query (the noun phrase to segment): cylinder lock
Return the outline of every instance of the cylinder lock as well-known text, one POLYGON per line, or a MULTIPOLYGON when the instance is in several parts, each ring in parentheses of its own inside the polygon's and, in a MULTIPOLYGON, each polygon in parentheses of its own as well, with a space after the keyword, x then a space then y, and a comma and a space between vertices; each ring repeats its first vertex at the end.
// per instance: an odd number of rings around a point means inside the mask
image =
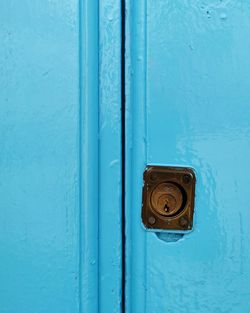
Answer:
POLYGON ((179 211, 183 206, 185 197, 183 193, 184 191, 176 184, 169 182, 165 182, 167 183, 161 183, 155 187, 152 191, 150 199, 151 201, 151 205, 154 211, 164 216, 173 216, 179 212, 179 211))
POLYGON ((188 168, 153 166, 148 166, 144 173, 143 201, 142 206, 142 219, 146 228, 154 229, 187 230, 191 230, 193 223, 194 200, 195 182, 195 175, 192 169, 188 168))

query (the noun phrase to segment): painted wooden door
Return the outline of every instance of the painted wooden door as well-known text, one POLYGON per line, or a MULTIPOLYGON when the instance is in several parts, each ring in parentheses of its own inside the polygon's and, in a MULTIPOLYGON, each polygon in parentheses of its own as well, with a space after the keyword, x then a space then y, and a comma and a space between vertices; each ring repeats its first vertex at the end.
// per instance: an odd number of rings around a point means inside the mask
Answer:
POLYGON ((121 191, 120 90, 120 5, 118 1, 75 0, 12 0, 0 2, 0 189, 0 313, 76 313, 119 312, 121 297, 121 191), (112 196, 107 191, 112 189, 112 196))
POLYGON ((250 169, 250 19, 250 1, 203 0, 177 1, 161 0, 139 0, 127 2, 127 115, 126 206, 127 239, 126 244, 127 261, 126 272, 127 287, 126 291, 127 305, 127 312, 134 313, 209 313, 213 312, 234 313, 249 312, 250 300, 249 286, 250 282, 250 205, 249 201, 250 169), (142 175, 146 164, 189 166, 195 169, 197 177, 195 205, 195 221, 193 231, 189 234, 179 237, 146 231, 140 222, 141 206, 142 175))
POLYGON ((0 87, 0 313, 69 313, 126 312, 131 313, 248 312, 250 301, 248 286, 250 282, 249 215, 248 176, 250 151, 249 145, 250 83, 250 7, 248 1, 205 0, 175 1, 152 0, 124 1, 113 0, 23 1, 12 0, 0 3, 0 87), (181 236, 146 231, 141 222, 142 175, 146 164, 189 166, 195 169, 197 177, 194 229, 191 233, 181 236))

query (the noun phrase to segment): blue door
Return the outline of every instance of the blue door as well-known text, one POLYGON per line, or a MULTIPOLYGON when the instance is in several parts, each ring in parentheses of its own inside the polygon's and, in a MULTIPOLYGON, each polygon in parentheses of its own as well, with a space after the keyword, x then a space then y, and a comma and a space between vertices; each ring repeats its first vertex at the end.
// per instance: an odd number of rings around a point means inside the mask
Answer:
POLYGON ((240 313, 249 311, 250 299, 248 288, 250 281, 249 217, 250 151, 250 35, 250 6, 247 0, 203 0, 177 1, 161 0, 43 0, 13 0, 0 3, 0 255, 0 313, 192 313, 201 312, 240 313), (195 209, 193 230, 185 233, 147 230, 141 221, 143 173, 147 165, 193 168, 196 176, 195 209))
POLYGON ((121 299, 121 184, 120 77, 120 1, 103 1, 99 4, 96 0, 13 0, 0 2, 0 196, 0 313, 76 313, 119 312, 121 299))
POLYGON ((189 1, 140 0, 127 2, 127 107, 126 202, 126 214, 127 234, 126 249, 127 313, 194 313, 198 312, 207 313, 217 312, 232 313, 249 312, 250 300, 250 251, 249 247, 250 231, 250 205, 249 201, 250 169, 250 57, 250 6, 248 1, 236 1, 193 0, 189 1), (143 172, 146 165, 180 166, 193 168, 196 174, 195 216, 193 229, 189 234, 179 235, 149 231, 144 228, 140 220, 141 210, 141 194, 143 182, 143 172))

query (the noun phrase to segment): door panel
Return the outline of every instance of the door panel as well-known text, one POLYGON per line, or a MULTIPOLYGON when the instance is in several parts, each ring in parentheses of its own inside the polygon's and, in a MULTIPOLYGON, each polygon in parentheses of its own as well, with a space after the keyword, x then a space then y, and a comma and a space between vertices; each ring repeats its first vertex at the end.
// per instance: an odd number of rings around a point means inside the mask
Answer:
POLYGON ((0 99, 0 313, 45 313, 119 312, 121 297, 121 199, 120 82, 120 20, 119 1, 104 0, 100 9, 98 1, 89 0, 83 1, 68 0, 0 1, 0 67, 1 73, 0 84, 1 90, 0 99), (113 7, 114 11, 110 12, 107 20, 107 8, 113 7), (105 29, 99 28, 99 20, 105 24, 105 29), (112 199, 107 192, 106 188, 112 190, 112 199), (112 148, 104 149, 112 140, 112 148), (116 80, 116 85, 109 84, 111 80, 116 80), (108 76, 104 69, 109 69, 108 76))
POLYGON ((249 206, 248 187, 250 180, 248 173, 250 150, 249 140, 250 90, 250 59, 248 55, 250 48, 250 7, 247 1, 149 1, 128 2, 129 13, 127 35, 128 63, 127 74, 128 112, 127 145, 134 147, 127 152, 127 224, 128 239, 127 258, 127 300, 128 312, 186 312, 227 312, 234 313, 247 312, 250 302, 248 287, 250 282, 249 217, 249 206), (192 232, 178 238, 174 236, 145 231, 140 221, 142 178, 143 171, 146 164, 189 166, 195 169, 197 177, 195 205, 195 224, 192 232))
POLYGON ((55 2, 6 1, 1 3, 1 109, 1 130, 0 175, 1 179, 0 196, 1 200, 0 221, 0 253, 1 257, 0 300, 1 312, 78 312, 78 306, 78 224, 78 185, 79 181, 78 168, 78 61, 78 41, 77 2, 65 3, 69 1, 55 2))

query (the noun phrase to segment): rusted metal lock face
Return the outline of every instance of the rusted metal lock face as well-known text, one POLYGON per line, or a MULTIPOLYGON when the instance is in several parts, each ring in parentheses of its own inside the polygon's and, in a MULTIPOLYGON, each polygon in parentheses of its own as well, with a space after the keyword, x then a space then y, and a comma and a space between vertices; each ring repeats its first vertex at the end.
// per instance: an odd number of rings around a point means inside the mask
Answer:
POLYGON ((192 229, 193 222, 195 187, 195 173, 191 168, 156 166, 147 166, 147 167, 144 173, 143 199, 142 208, 142 220, 145 227, 150 229, 187 231, 192 229))

